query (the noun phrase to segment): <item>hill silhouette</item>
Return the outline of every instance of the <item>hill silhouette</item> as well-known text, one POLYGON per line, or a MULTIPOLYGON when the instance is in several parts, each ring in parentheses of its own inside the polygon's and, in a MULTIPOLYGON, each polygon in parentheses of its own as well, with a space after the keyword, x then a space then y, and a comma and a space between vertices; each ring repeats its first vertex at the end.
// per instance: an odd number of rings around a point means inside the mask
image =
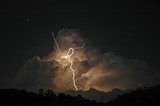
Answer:
MULTIPOLYGON (((26 106, 31 105, 43 105, 48 106, 46 105, 63 106, 73 106, 71 105, 78 106, 82 106, 86 105, 91 106, 114 106, 144 106, 142 105, 147 106, 159 106, 160 96, 160 85, 156 85, 158 86, 150 87, 142 87, 138 88, 134 91, 133 91, 126 93, 123 94, 119 96, 117 96, 117 98, 111 101, 105 103, 101 102, 97 102, 94 100, 89 100, 84 98, 80 95, 76 96, 67 95, 62 93, 60 93, 57 95, 52 91, 51 90, 47 90, 45 93, 43 89, 41 89, 40 88, 39 93, 30 92, 24 91, 26 90, 8 89, 0 89, 0 104, 1 106, 8 105, 28 105, 26 106)), ((92 91, 96 91, 93 89, 89 90, 92 91)), ((118 92, 119 90, 117 89, 113 89, 116 90, 118 92)))
POLYGON ((138 106, 136 105, 143 106, 159 106, 160 104, 160 85, 156 85, 158 86, 148 87, 144 87, 146 86, 138 88, 136 90, 129 93, 126 93, 122 95, 118 96, 117 97, 116 99, 111 101, 107 102, 108 105, 117 106, 138 106))
POLYGON ((82 90, 76 91, 70 90, 65 92, 65 94, 73 96, 77 96, 80 95, 85 98, 90 100, 94 100, 98 102, 107 102, 114 99, 119 95, 123 95, 122 94, 130 92, 132 90, 123 90, 116 88, 112 89, 112 91, 107 92, 99 91, 95 89, 92 88, 86 91, 80 91, 82 90))
POLYGON ((88 105, 95 106, 104 104, 102 103, 98 103, 94 101, 88 100, 84 98, 80 95, 79 95, 75 97, 61 93, 56 96, 51 90, 47 90, 45 93, 41 88, 39 94, 37 93, 32 92, 28 92, 24 90, 10 89, 0 89, 0 104, 1 106, 6 105, 43 105, 48 106, 46 105, 63 106, 69 106, 75 105, 77 106, 88 105))

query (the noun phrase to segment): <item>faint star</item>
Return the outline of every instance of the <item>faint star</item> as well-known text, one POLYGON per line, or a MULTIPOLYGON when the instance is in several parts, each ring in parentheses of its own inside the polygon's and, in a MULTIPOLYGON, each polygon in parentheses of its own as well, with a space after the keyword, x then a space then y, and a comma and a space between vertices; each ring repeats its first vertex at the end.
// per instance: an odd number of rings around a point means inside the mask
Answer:
POLYGON ((29 22, 30 20, 28 17, 27 21, 29 22))

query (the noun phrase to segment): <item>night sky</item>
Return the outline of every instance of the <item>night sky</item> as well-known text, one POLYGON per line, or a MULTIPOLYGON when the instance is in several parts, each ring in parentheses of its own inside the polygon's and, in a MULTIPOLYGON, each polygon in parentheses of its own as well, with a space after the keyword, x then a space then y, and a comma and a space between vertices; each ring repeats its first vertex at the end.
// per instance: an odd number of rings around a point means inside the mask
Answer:
POLYGON ((1 35, 0 42, 0 68, 1 66, 0 73, 1 71, 0 78, 8 76, 10 77, 15 76, 17 72, 20 68, 26 61, 26 60, 35 56, 46 56, 52 51, 54 42, 51 35, 51 31, 57 33, 60 29, 65 28, 74 28, 80 30, 84 36, 92 42, 94 46, 98 47, 102 54, 103 53, 110 51, 114 52, 117 55, 130 59, 136 59, 148 62, 149 66, 151 66, 154 71, 159 71, 160 66, 159 62, 160 58, 159 54, 160 54, 159 46, 160 36, 160 12, 159 3, 151 1, 149 2, 124 2, 118 1, 108 2, 82 2, 71 2, 67 1, 63 2, 22 2, 24 1, 18 2, 13 1, 11 2, 5 2, 0 4, 0 37, 1 35))

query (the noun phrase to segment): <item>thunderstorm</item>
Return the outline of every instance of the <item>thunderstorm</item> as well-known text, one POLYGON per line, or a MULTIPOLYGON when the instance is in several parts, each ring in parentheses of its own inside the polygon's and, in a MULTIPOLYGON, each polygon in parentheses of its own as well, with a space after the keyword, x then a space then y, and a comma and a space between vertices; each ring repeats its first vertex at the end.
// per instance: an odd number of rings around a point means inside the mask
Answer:
POLYGON ((54 35, 54 33, 52 33, 53 38, 55 42, 56 46, 58 50, 61 55, 61 59, 65 59, 69 61, 70 62, 70 66, 69 67, 72 72, 72 77, 73 85, 77 92, 79 90, 76 84, 75 75, 75 71, 72 66, 73 66, 73 61, 72 63, 71 56, 75 53, 73 52, 77 49, 83 49, 84 47, 84 42, 83 45, 80 47, 76 47, 74 48, 70 47, 66 53, 63 53, 60 48, 56 39, 54 35))

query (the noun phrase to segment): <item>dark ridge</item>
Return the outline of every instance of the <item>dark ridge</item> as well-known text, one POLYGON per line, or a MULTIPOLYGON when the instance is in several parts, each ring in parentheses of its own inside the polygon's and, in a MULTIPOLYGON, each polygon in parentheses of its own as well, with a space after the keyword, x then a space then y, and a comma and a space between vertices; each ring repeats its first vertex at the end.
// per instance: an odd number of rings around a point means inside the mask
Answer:
POLYGON ((125 93, 131 92, 131 90, 127 89, 129 90, 123 90, 116 88, 112 89, 112 90, 107 92, 99 91, 93 88, 90 89, 86 91, 80 91, 82 90, 77 91, 71 90, 64 92, 65 94, 73 96, 77 96, 80 95, 85 98, 91 100, 95 100, 97 102, 107 102, 114 99, 119 95, 121 95, 125 93))
POLYGON ((160 104, 160 85, 156 85, 158 86, 146 87, 145 86, 143 87, 137 88, 136 90, 129 93, 126 93, 122 95, 118 96, 117 97, 117 98, 113 100, 106 103, 107 104, 113 106, 138 106, 136 105, 141 106, 159 106, 160 104))
POLYGON ((31 105, 37 106, 42 105, 48 106, 46 105, 63 106, 72 106, 72 105, 76 106, 80 106, 87 105, 92 106, 103 105, 103 103, 100 103, 83 98, 81 95, 79 95, 75 97, 61 93, 56 96, 54 92, 50 90, 47 90, 45 93, 43 89, 38 90, 40 91, 38 92, 40 93, 28 92, 24 90, 10 89, 0 89, 0 106, 9 105, 17 105, 19 106, 28 105, 26 106, 31 105))
MULTIPOLYGON (((24 105, 28 106, 29 105, 40 106, 44 105, 46 106, 50 105, 57 106, 96 106, 137 106, 159 106, 160 96, 160 85, 156 85, 158 86, 146 87, 142 87, 138 88, 134 91, 128 92, 130 93, 125 93, 119 96, 117 96, 117 98, 111 101, 105 103, 101 102, 97 102, 94 100, 89 100, 82 97, 81 95, 75 96, 68 95, 61 93, 57 95, 51 90, 47 90, 45 93, 43 89, 38 90, 40 91, 38 92, 40 93, 28 92, 24 90, 10 89, 0 89, 0 106, 13 105, 24 106, 24 105)), ((121 91, 117 89, 116 89, 116 91, 121 91)), ((115 89, 114 90, 115 92, 115 89)))

